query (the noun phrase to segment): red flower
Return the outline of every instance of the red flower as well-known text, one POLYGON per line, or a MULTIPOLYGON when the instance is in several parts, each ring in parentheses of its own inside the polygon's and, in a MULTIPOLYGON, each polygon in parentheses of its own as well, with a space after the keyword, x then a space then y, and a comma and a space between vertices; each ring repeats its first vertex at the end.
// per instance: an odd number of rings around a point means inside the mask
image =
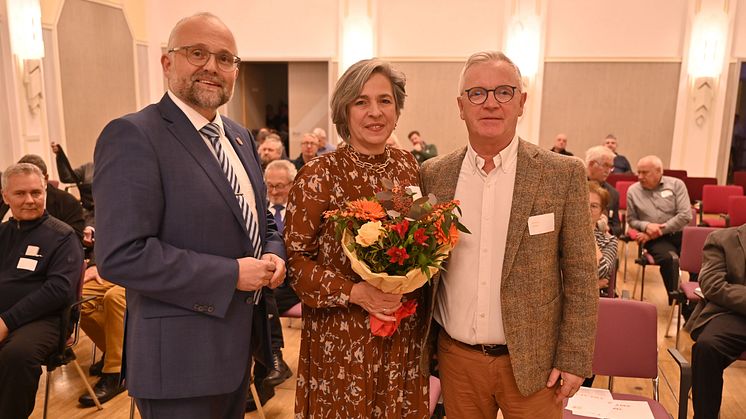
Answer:
POLYGON ((409 221, 405 219, 401 221, 402 222, 396 224, 391 227, 393 231, 397 232, 401 238, 405 237, 409 227, 409 221))
POLYGON ((425 233, 425 229, 423 228, 418 228, 414 233, 413 237, 416 244, 421 245, 425 245, 426 241, 427 241, 428 237, 425 233))
POLYGON ((403 265, 405 260, 409 258, 409 256, 404 248, 400 247, 394 247, 390 249, 385 253, 390 257, 389 263, 398 263, 399 265, 403 265))

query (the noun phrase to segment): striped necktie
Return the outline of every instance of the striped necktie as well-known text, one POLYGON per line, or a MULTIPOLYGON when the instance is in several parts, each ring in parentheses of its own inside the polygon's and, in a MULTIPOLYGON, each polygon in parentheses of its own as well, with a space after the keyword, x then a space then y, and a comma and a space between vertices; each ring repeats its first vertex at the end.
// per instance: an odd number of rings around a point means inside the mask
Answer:
MULTIPOLYGON (((260 235, 259 226, 244 196, 241 192, 239 183, 233 167, 224 152, 220 140, 220 127, 215 123, 209 123, 201 128, 200 132, 208 138, 215 151, 219 164, 223 171, 237 199, 254 252, 253 256, 258 259, 262 256, 262 245, 260 235)), ((254 302, 257 303, 261 294, 261 289, 255 293, 254 302)))

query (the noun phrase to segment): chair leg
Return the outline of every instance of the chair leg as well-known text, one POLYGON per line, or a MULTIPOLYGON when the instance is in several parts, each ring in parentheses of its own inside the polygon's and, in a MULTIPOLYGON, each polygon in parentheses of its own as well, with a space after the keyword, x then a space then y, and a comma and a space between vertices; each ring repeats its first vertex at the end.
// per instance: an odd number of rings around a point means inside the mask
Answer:
POLYGON ((51 373, 48 369, 46 373, 45 394, 43 410, 43 418, 46 419, 47 417, 48 404, 49 396, 49 391, 51 380, 51 373))
POLYGON ((645 270, 646 272, 645 266, 642 266, 641 285, 641 290, 640 301, 643 301, 644 292, 645 270))
POLYGON ((677 302, 679 309, 678 307, 677 320, 677 326, 676 333, 675 346, 678 351, 679 343, 679 335, 681 327, 681 323, 680 325, 682 314, 682 308, 683 308, 682 304, 677 302))
POLYGON ((135 404, 135 400, 134 397, 130 397, 131 399, 129 417, 129 419, 134 419, 135 404))
POLYGON ((77 360, 72 360, 71 364, 72 363, 78 373, 84 384, 88 393, 92 398, 98 410, 102 410, 103 407, 96 396, 94 391, 90 384, 87 380, 86 376, 84 373, 77 360))
POLYGON ((257 415, 258 413, 260 419, 266 419, 266 418, 263 411, 263 406, 261 405, 261 401, 260 399, 253 381, 250 384, 250 389, 256 405, 257 409, 257 415))
MULTIPOLYGON (((671 307, 669 318, 665 331, 665 333, 664 337, 670 337, 670 328, 672 324, 674 314, 677 304, 678 306, 678 301, 674 301, 673 305, 671 307)), ((677 324, 678 326, 678 322, 677 320, 677 324)))

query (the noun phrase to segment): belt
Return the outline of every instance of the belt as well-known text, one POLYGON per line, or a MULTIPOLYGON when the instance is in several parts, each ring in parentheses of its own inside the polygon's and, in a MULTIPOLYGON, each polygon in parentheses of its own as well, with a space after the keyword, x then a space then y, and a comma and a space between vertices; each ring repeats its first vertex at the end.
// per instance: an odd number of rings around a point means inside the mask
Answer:
POLYGON ((509 354, 507 345, 499 344, 490 344, 486 345, 480 344, 471 345, 461 342, 459 342, 463 345, 468 348, 482 353, 486 356, 491 356, 495 357, 509 354))

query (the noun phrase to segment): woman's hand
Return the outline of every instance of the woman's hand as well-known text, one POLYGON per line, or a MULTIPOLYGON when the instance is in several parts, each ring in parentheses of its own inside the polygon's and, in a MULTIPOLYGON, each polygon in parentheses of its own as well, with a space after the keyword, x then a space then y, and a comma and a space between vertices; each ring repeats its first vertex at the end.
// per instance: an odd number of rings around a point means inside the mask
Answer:
POLYGON ((395 321, 396 319, 393 314, 401 305, 402 294, 390 294, 381 291, 366 282, 360 282, 353 285, 350 297, 350 302, 358 305, 380 320, 385 321, 395 321))

